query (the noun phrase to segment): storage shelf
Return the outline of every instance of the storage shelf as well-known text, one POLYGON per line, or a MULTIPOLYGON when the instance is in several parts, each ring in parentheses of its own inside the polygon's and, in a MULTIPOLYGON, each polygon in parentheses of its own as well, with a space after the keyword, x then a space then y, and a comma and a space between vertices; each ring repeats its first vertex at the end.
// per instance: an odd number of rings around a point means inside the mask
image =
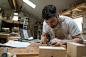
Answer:
MULTIPOLYGON (((77 14, 81 12, 86 11, 86 3, 82 3, 82 4, 77 5, 75 9, 75 7, 72 8, 72 12, 77 12, 77 14)), ((66 11, 61 13, 60 15, 65 16, 67 16, 71 17, 70 10, 68 10, 66 11)))
MULTIPOLYGON (((6 22, 9 23, 13 23, 13 21, 11 20, 5 20, 0 14, 0 19, 1 19, 6 22)), ((19 24, 19 21, 14 21, 14 23, 19 24)), ((23 24, 23 22, 20 22, 20 24, 23 24)))

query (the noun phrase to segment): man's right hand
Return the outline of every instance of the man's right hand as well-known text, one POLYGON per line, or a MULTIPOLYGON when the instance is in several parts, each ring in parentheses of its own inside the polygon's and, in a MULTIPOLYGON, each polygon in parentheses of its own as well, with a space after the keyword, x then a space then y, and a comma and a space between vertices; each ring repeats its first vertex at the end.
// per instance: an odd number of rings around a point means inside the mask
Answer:
POLYGON ((42 37, 40 43, 42 44, 46 44, 47 42, 47 41, 46 37, 42 37))

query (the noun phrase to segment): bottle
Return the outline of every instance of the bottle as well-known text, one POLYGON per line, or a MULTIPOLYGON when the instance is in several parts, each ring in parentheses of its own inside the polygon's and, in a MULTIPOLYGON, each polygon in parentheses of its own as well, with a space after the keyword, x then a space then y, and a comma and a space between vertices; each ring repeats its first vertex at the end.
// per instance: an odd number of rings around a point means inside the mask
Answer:
POLYGON ((0 15, 3 16, 4 15, 4 11, 0 8, 0 15))

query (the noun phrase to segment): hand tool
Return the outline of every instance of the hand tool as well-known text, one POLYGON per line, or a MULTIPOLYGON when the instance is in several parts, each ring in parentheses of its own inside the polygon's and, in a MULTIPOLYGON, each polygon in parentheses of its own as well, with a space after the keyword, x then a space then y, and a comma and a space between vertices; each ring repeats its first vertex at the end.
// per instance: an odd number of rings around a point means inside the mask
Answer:
POLYGON ((8 47, 6 47, 1 57, 7 57, 7 55, 8 47))

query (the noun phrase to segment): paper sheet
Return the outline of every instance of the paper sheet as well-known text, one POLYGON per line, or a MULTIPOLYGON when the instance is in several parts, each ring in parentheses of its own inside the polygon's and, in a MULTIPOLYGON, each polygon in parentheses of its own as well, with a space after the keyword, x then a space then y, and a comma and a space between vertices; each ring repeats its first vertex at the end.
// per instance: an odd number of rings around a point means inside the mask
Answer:
POLYGON ((25 48, 29 46, 31 44, 29 43, 24 42, 12 41, 10 39, 10 41, 4 44, 0 44, 0 45, 5 46, 15 47, 20 48, 25 48))

